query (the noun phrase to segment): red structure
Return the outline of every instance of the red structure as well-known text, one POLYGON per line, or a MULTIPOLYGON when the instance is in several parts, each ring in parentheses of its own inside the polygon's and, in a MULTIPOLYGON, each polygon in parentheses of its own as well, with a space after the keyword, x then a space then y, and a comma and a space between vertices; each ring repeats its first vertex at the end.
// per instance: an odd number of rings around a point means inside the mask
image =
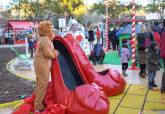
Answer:
MULTIPOLYGON (((30 34, 32 34, 32 31, 34 27, 34 25, 32 21, 18 20, 9 20, 6 25, 3 32, 4 32, 4 36, 6 41, 5 40, 6 44, 10 43, 19 44, 25 43, 25 38, 30 34)), ((35 28, 36 28, 38 24, 35 24, 35 28)))
MULTIPOLYGON (((106 94, 110 96, 119 94, 123 92, 125 88, 125 81, 118 72, 109 69, 100 73, 96 72, 83 51, 76 40, 71 36, 73 35, 69 35, 63 38, 56 36, 53 42, 54 46, 60 53, 58 57, 52 61, 52 67, 51 72, 52 80, 49 84, 46 95, 44 101, 46 108, 42 114, 98 114, 109 114, 109 103, 108 98, 106 94), (104 90, 106 93, 105 95, 104 90)), ((13 114, 28 114, 34 111, 34 107, 33 103, 35 98, 35 94, 33 94, 32 97, 25 99, 25 103, 17 110, 13 114)))
POLYGON ((104 71, 100 72, 96 72, 93 66, 87 57, 84 52, 79 45, 74 39, 71 35, 69 35, 65 37, 64 40, 61 38, 55 38, 55 42, 56 40, 62 43, 68 48, 69 52, 77 63, 82 71, 82 74, 85 76, 86 82, 90 84, 95 83, 101 87, 102 87, 105 92, 108 96, 113 96, 118 95, 123 92, 124 92, 125 86, 126 86, 126 82, 125 81, 117 70, 107 69, 104 71))

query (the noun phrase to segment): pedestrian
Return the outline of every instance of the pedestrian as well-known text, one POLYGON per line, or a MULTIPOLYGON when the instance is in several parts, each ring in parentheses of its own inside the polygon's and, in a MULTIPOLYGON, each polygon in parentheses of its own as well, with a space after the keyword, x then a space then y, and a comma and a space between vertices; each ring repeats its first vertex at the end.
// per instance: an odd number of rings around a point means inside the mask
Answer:
POLYGON ((34 43, 35 43, 33 38, 32 35, 29 35, 28 37, 28 41, 30 53, 30 57, 33 58, 34 48, 34 43))
POLYGON ((155 42, 151 42, 151 43, 147 51, 147 63, 148 77, 148 85, 149 89, 153 90, 157 89, 158 86, 155 84, 156 71, 159 71, 160 70, 159 63, 159 59, 157 51, 157 47, 158 47, 155 42))
POLYGON ((116 33, 116 29, 114 28, 110 33, 110 39, 112 40, 109 40, 113 43, 112 44, 113 51, 116 51, 117 45, 117 40, 116 33))
POLYGON ((126 71, 128 67, 128 62, 130 58, 130 52, 128 48, 128 44, 126 43, 122 45, 121 52, 121 56, 122 70, 122 74, 125 78, 127 76, 126 71))
POLYGON ((146 40, 147 38, 145 33, 141 33, 137 34, 137 41, 138 49, 137 47, 138 51, 138 61, 140 65, 140 68, 139 77, 145 78, 146 76, 146 50, 145 52, 146 48, 146 40))
POLYGON ((146 76, 146 53, 145 48, 140 49, 142 50, 138 50, 139 57, 140 71, 139 76, 143 78, 147 77, 146 76))
POLYGON ((58 51, 54 49, 54 47, 52 41, 54 37, 54 34, 52 29, 52 25, 50 21, 43 21, 39 23, 38 29, 38 33, 39 37, 38 40, 38 45, 35 53, 34 60, 34 66, 36 77, 36 86, 35 97, 34 104, 35 114, 40 114, 44 109, 45 108, 43 102, 47 89, 49 79, 51 64, 51 60, 57 57, 58 55, 58 51))
POLYGON ((162 58, 164 66, 164 71, 162 76, 161 89, 161 94, 162 98, 161 101, 164 105, 165 103, 165 19, 163 22, 163 30, 161 34, 160 43, 160 57, 162 58))
POLYGON ((95 39, 94 38, 94 32, 92 28, 90 28, 88 32, 88 38, 90 49, 90 51, 91 53, 94 47, 94 44, 93 43, 95 39))
POLYGON ((100 32, 98 27, 97 26, 96 35, 97 39, 97 43, 100 44, 100 42, 101 32, 100 32))

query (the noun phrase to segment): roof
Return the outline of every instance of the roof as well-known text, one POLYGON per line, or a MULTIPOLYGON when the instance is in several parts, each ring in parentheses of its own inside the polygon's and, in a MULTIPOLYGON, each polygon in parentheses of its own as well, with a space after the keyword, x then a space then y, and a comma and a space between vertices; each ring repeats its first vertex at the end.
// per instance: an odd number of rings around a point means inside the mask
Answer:
MULTIPOLYGON (((33 27, 34 26, 32 21, 8 21, 7 26, 12 27, 14 29, 32 29, 33 27)), ((37 25, 39 24, 35 24, 35 27, 39 26, 37 25)))

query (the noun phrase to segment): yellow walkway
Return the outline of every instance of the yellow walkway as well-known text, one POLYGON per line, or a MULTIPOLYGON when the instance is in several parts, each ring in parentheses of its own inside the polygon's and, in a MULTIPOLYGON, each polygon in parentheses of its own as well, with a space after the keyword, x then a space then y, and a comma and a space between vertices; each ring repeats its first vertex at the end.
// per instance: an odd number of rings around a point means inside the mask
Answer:
MULTIPOLYGON (((118 96, 112 97, 109 98, 110 102, 110 110, 109 114, 159 114, 159 111, 165 111, 165 105, 161 104, 160 103, 160 91, 152 91, 148 90, 146 86, 142 85, 135 85, 129 84, 131 85, 128 85, 124 93, 123 94, 118 96), (142 112, 144 113, 139 113, 142 112)), ((165 114, 165 113, 161 113, 164 114, 165 114)))

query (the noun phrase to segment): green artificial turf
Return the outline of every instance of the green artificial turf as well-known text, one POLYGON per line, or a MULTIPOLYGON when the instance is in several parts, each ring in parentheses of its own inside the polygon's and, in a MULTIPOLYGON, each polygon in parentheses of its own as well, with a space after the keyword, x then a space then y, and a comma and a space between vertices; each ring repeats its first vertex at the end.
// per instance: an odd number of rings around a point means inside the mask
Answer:
MULTIPOLYGON (((106 54, 106 55, 104 59, 104 64, 108 64, 117 65, 121 65, 121 59, 120 61, 121 58, 119 56, 118 51, 111 51, 107 53, 106 54)), ((132 61, 130 58, 129 65, 129 66, 133 63, 130 61, 132 61)))
MULTIPOLYGON (((106 64, 119 65, 121 65, 121 59, 120 61, 121 58, 119 56, 118 51, 109 51, 111 52, 107 52, 105 56, 104 61, 103 63, 106 64)), ((130 67, 132 63, 132 59, 130 59, 129 61, 129 65, 130 67)), ((161 60, 160 59, 161 63, 161 67, 163 67, 163 61, 161 60)), ((137 66, 139 66, 138 64, 137 66)))

